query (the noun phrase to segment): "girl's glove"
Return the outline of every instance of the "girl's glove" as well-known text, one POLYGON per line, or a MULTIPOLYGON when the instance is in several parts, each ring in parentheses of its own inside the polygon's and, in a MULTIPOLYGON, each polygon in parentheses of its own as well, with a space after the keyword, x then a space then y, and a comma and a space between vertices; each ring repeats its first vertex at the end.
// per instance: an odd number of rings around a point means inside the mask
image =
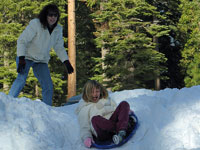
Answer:
POLYGON ((91 147, 93 141, 92 138, 86 138, 84 141, 84 145, 89 148, 91 147))

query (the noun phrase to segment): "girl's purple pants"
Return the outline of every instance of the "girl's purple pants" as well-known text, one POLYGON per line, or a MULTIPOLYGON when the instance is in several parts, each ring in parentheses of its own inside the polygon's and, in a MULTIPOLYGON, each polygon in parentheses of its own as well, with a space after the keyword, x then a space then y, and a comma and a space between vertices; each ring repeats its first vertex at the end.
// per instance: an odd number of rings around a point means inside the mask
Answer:
POLYGON ((97 136, 98 140, 102 141, 106 140, 111 139, 114 134, 118 133, 118 131, 122 130, 126 130, 128 125, 129 117, 130 106, 129 105, 126 101, 122 101, 117 107, 113 114, 112 115, 109 120, 104 118, 104 117, 97 115, 99 116, 94 116, 91 121, 92 121, 93 128, 94 128, 97 134, 97 136))

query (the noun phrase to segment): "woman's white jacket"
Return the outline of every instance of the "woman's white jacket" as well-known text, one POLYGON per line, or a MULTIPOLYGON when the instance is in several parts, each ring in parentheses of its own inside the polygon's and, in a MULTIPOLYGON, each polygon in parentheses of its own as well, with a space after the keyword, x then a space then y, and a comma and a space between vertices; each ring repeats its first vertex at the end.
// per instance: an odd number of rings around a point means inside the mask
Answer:
POLYGON ((50 34, 47 28, 45 30, 43 27, 39 20, 40 19, 33 19, 22 33, 18 39, 17 42, 17 56, 25 56, 25 58, 31 60, 35 62, 48 63, 48 62, 50 58, 50 51, 52 47, 62 62, 63 62, 68 59, 68 56, 66 51, 64 47, 62 28, 59 24, 55 27, 52 33, 50 34))
POLYGON ((97 116, 98 115, 102 116, 107 119, 109 119, 114 111, 115 111, 117 105, 114 101, 109 98, 107 99, 101 99, 96 103, 89 102, 85 102, 85 101, 81 99, 77 108, 76 109, 76 114, 78 115, 78 119, 80 127, 80 131, 81 139, 83 140, 89 137, 92 138, 92 134, 96 136, 97 136, 95 131, 93 127, 92 128, 91 120, 93 116, 97 116))

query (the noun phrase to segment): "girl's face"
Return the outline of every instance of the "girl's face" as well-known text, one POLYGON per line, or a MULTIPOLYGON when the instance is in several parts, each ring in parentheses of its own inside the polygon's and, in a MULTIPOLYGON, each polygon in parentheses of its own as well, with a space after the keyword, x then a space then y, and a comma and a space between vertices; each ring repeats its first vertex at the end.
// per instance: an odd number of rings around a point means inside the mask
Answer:
POLYGON ((55 12, 49 12, 47 16, 47 21, 50 27, 56 23, 58 16, 59 15, 55 12))
POLYGON ((98 102, 98 101, 100 97, 100 89, 96 88, 93 88, 92 91, 92 101, 94 102, 98 102))

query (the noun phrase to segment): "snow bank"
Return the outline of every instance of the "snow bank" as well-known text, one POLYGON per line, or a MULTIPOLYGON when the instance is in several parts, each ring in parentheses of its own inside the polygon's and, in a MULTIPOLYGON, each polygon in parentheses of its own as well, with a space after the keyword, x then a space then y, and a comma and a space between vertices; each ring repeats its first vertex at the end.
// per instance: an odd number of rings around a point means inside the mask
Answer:
MULTIPOLYGON (((114 149, 133 150, 200 150, 200 86, 190 87, 192 88, 174 89, 167 89, 159 91, 153 91, 144 89, 128 90, 118 92, 110 93, 110 97, 118 103, 124 100, 128 101, 132 109, 138 117, 140 125, 135 135, 125 145, 114 149)), ((61 107, 51 107, 39 101, 35 101, 25 98, 13 98, 3 93, 0 93, 0 150, 78 150, 85 150, 85 148, 79 137, 79 128, 77 118, 74 111, 77 106, 77 104, 63 106, 61 107)))

